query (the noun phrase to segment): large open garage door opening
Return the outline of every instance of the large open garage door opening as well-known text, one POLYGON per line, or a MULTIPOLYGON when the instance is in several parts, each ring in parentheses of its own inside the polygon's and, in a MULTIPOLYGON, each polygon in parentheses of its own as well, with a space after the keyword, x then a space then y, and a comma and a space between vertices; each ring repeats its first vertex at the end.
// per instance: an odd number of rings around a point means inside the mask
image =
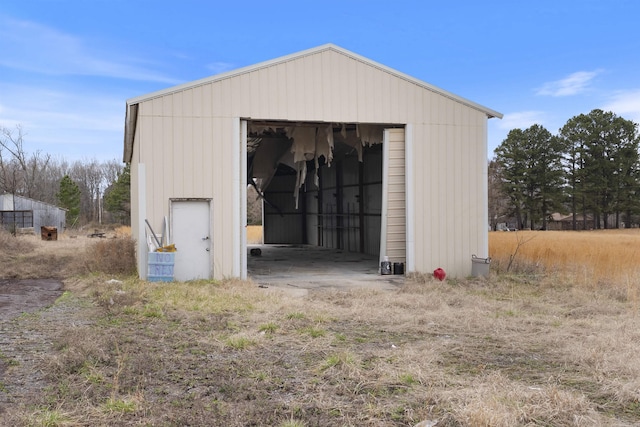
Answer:
POLYGON ((263 203, 263 245, 248 244, 247 270, 249 276, 260 283, 291 279, 302 280, 318 280, 322 278, 347 280, 355 275, 378 277, 381 257, 390 256, 397 264, 404 263, 404 130, 400 126, 345 123, 334 124, 253 121, 248 123, 247 142, 247 180, 263 203))

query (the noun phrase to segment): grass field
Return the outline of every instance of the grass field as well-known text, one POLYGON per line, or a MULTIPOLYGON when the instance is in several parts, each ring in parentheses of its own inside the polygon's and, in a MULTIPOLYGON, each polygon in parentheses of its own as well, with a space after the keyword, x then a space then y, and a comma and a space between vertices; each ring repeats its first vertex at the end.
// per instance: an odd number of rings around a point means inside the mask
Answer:
MULTIPOLYGON (((54 306, 35 315, 22 317, 2 327, 38 331, 39 342, 51 342, 50 351, 36 365, 47 381, 27 399, 18 399, 1 414, 10 425, 50 426, 125 425, 181 426, 186 425, 306 427, 317 426, 432 426, 640 426, 640 320, 637 295, 636 256, 640 233, 632 231, 570 233, 542 232, 490 233, 491 278, 487 279, 449 279, 441 283, 426 275, 414 277, 394 292, 354 289, 349 291, 321 290, 302 298, 240 281, 177 283, 146 283, 129 276, 117 276, 122 282, 108 282, 114 275, 77 271, 65 281, 67 292, 54 306)), ((12 393, 29 359, 5 354, 6 369, 0 393, 12 393)))
POLYGON ((603 230, 582 232, 564 231, 545 231, 493 232, 489 234, 489 243, 494 272, 499 273, 514 271, 536 273, 544 273, 546 280, 557 281, 581 287, 594 287, 624 289, 630 292, 635 300, 640 286, 640 229, 629 229, 625 230, 603 230))

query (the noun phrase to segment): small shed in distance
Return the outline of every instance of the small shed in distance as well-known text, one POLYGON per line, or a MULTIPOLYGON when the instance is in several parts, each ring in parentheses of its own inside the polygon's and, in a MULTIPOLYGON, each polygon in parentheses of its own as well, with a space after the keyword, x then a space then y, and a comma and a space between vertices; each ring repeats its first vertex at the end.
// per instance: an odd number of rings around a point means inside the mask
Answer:
POLYGON ((6 229, 26 229, 33 228, 35 234, 39 234, 42 226, 56 227, 58 233, 62 232, 65 228, 66 220, 66 210, 62 208, 43 202, 12 194, 7 193, 0 195, 0 226, 6 229))

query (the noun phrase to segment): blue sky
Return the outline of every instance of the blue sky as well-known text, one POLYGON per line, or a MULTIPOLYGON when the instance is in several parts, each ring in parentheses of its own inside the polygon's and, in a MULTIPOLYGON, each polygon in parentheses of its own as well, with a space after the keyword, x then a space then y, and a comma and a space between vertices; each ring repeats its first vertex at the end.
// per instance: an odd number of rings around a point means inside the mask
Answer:
POLYGON ((147 0, 2 0, 0 7, 0 126, 12 128, 19 123, 23 128, 25 148, 29 153, 38 150, 68 160, 121 160, 126 99, 328 43, 332 43, 505 114, 503 120, 489 120, 489 157, 511 129, 541 124, 554 134, 571 117, 599 107, 640 123, 640 1, 632 0, 443 1, 421 0, 261 1, 147 0))

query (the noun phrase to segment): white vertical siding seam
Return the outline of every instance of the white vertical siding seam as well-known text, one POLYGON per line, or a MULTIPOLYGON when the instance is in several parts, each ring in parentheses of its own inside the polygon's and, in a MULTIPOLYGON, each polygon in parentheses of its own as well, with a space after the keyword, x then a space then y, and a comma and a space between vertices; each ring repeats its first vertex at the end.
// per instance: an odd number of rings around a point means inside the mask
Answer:
POLYGON ((240 166, 240 183, 239 187, 240 197, 240 231, 240 252, 238 255, 240 258, 240 277, 243 281, 247 279, 247 205, 247 124, 247 120, 241 120, 240 125, 241 136, 240 134, 239 148, 240 152, 239 156, 240 166))
POLYGON ((241 223, 240 216, 240 177, 241 172, 240 163, 240 119, 234 117, 232 131, 232 180, 233 202, 232 231, 232 277, 240 277, 240 267, 241 269, 240 254, 241 247, 240 238, 241 234, 240 227, 241 223))
POLYGON ((146 226, 145 222, 146 216, 146 172, 144 163, 138 163, 138 208, 139 212, 138 223, 138 267, 139 275, 141 278, 146 280, 147 276, 147 270, 146 266, 148 249, 146 241, 146 226))
MULTIPOLYGON (((487 153, 488 150, 487 123, 486 119, 484 122, 483 131, 481 135, 482 145, 482 157, 478 156, 480 163, 481 161, 482 175, 483 197, 482 202, 483 222, 482 227, 484 227, 480 230, 481 240, 480 244, 483 251, 487 251, 480 257, 489 257, 488 248, 488 229, 489 225, 488 210, 488 164, 487 153)), ((476 130, 476 135, 480 134, 476 130)))
MULTIPOLYGON (((213 272, 216 279, 220 279, 224 277, 225 271, 229 268, 226 264, 225 252, 225 246, 224 233, 224 222, 225 218, 223 208, 223 190, 221 189, 224 177, 232 175, 225 168, 230 162, 219 162, 213 167, 212 180, 212 190, 213 204, 212 208, 214 213, 212 217, 213 228, 212 233, 213 238, 211 255, 213 260, 212 265, 213 272)), ((212 141, 222 141, 224 133, 224 119, 217 117, 212 120, 212 141)), ((221 153, 223 153, 222 147, 218 144, 217 150, 220 160, 224 158, 221 153)))

